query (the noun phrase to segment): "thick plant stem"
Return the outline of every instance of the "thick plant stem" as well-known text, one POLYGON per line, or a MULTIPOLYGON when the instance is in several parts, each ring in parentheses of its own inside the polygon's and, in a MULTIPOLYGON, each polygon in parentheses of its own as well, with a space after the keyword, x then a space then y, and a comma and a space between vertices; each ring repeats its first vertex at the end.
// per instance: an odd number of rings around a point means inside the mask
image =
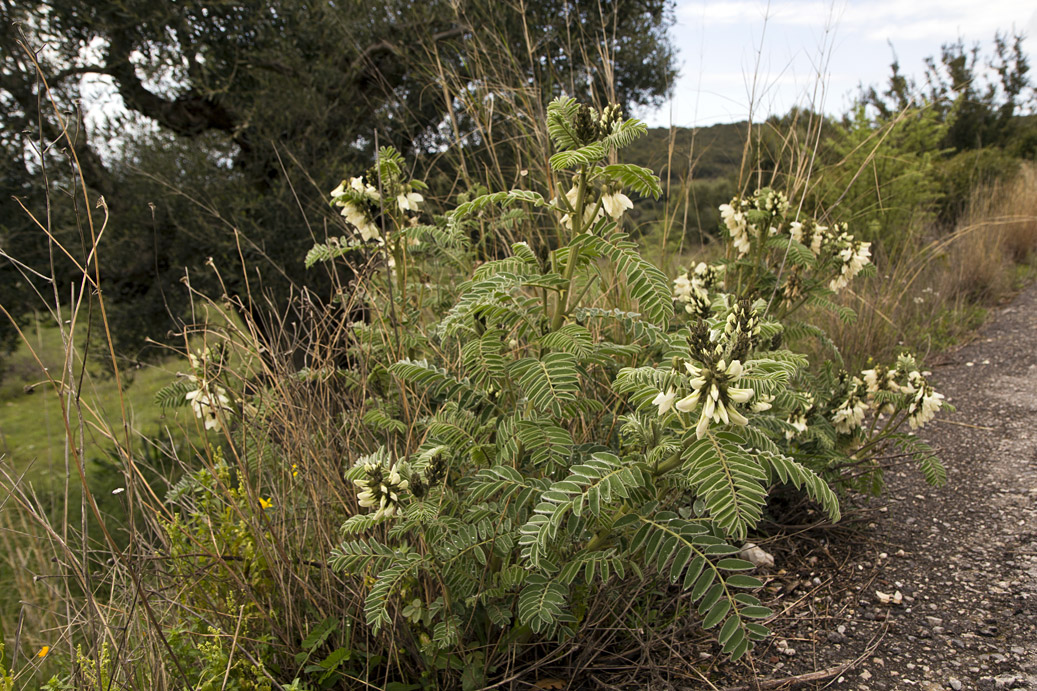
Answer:
POLYGON ((569 310, 569 301, 575 269, 578 263, 579 250, 572 245, 572 239, 576 238, 582 230, 583 218, 583 212, 586 204, 587 188, 587 173, 586 166, 582 165, 580 169, 577 199, 573 211, 570 215, 572 230, 570 238, 569 251, 564 274, 565 287, 559 292, 551 325, 551 332, 560 329, 569 310))
MULTIPOLYGON (((653 477, 658 477, 672 470, 680 465, 683 459, 683 448, 673 454, 650 471, 653 477)), ((582 551, 593 551, 599 548, 608 540, 611 535, 611 530, 607 528, 603 528, 596 533, 587 544, 582 551)), ((610 525, 614 525, 617 520, 631 511, 631 506, 627 504, 623 504, 614 515, 610 525)))

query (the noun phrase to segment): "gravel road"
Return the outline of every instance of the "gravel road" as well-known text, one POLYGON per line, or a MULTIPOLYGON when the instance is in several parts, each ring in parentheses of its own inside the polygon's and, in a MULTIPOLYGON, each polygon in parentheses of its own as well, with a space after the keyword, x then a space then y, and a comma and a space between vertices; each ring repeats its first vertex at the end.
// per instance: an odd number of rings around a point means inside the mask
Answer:
POLYGON ((926 485, 916 469, 906 467, 888 472, 886 493, 865 503, 864 543, 846 550, 835 572, 797 573, 802 585, 816 584, 813 589, 801 588, 784 626, 775 627, 781 637, 757 651, 759 677, 739 683, 746 688, 828 688, 873 691, 883 689, 1037 689, 1037 285, 1032 285, 1007 305, 996 310, 972 342, 938 357, 932 365, 934 386, 958 409, 925 428, 923 436, 938 448, 948 470, 948 484, 937 490, 926 485), (820 679, 810 679, 811 673, 835 671, 820 679))

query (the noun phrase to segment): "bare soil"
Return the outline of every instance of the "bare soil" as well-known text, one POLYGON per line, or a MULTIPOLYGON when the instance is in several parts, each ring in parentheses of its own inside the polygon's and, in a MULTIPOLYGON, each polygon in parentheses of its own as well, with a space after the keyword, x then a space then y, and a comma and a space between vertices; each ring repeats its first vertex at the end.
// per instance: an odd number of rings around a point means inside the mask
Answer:
MULTIPOLYGON (((756 649, 750 665, 717 670, 730 689, 829 688, 865 691, 892 689, 1037 689, 1037 285, 1033 285, 997 311, 971 342, 939 357, 931 366, 934 385, 958 409, 926 427, 922 435, 939 450, 948 471, 948 483, 939 490, 928 486, 916 468, 902 465, 886 472, 887 489, 879 498, 860 501, 850 517, 859 519, 856 527, 776 540, 771 547, 778 559, 770 585, 775 609, 783 613, 773 624, 776 636, 756 649)), ((709 682, 676 688, 711 688, 709 682)))
POLYGON ((779 614, 769 624, 775 634, 737 664, 718 660, 716 647, 703 636, 667 641, 670 659, 643 665, 622 681, 594 676, 579 688, 744 691, 784 689, 922 690, 965 689, 1037 689, 1037 284, 1033 284, 1007 304, 995 310, 971 342, 929 360, 933 384, 958 410, 942 414, 921 433, 938 451, 949 472, 945 487, 931 488, 913 465, 896 465, 885 472, 886 488, 880 497, 853 497, 845 502, 843 523, 822 528, 785 526, 781 536, 760 543, 777 561, 767 572, 763 600, 779 614))

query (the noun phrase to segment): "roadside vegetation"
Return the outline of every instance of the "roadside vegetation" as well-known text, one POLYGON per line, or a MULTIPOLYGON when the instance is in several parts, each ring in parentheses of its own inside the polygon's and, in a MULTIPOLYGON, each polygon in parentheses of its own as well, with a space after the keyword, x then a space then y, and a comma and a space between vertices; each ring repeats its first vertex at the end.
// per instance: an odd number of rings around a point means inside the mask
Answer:
MULTIPOLYGON (((869 89, 841 120, 802 110, 764 121, 694 131, 649 130, 626 110, 661 99, 673 79, 666 3, 634 2, 630 12, 559 19, 548 3, 397 8, 400 27, 433 22, 440 31, 404 51, 388 49, 393 25, 361 25, 369 49, 356 46, 341 93, 333 89, 295 92, 305 112, 279 112, 272 93, 298 79, 306 56, 286 51, 277 63, 275 34, 292 26, 321 45, 309 16, 289 10, 256 30, 258 83, 233 81, 234 51, 219 36, 190 35, 224 51, 184 72, 181 94, 142 95, 146 83, 119 70, 135 41, 159 44, 168 18, 142 6, 139 36, 116 17, 61 6, 38 27, 42 35, 103 36, 110 47, 102 58, 136 116, 154 119, 105 158, 75 137, 62 105, 75 91, 57 78, 78 59, 75 46, 35 54, 31 38, 2 38, 19 51, 8 121, 29 133, 3 139, 23 165, 3 170, 19 221, 2 229, 4 251, 23 250, 3 267, 4 338, 11 348, 0 363, 0 688, 576 688, 592 673, 620 682, 665 656, 665 638, 699 639, 713 660, 749 665, 776 614, 767 605, 759 554, 743 548, 791 516, 816 526, 838 521, 844 498, 858 492, 881 492, 886 464, 906 461, 935 487, 947 474, 932 450, 913 434, 948 407, 926 378, 925 357, 967 337, 987 309, 1031 279, 1037 249, 1037 124, 1026 58, 1017 37, 998 36, 983 71, 978 52, 953 43, 929 65, 923 88, 894 67, 887 89, 869 89), (615 61, 616 36, 601 41, 594 22, 638 37, 636 58, 615 61), (551 40, 534 46, 532 20, 551 40), (602 77, 588 83, 578 76, 593 66, 602 77), (302 102, 328 96, 327 111, 302 102)), ((198 23, 202 5, 187 7, 178 20, 198 23)), ((691 662, 677 671, 704 682, 703 672, 691 662)), ((145 56, 162 76, 162 49, 145 56)))

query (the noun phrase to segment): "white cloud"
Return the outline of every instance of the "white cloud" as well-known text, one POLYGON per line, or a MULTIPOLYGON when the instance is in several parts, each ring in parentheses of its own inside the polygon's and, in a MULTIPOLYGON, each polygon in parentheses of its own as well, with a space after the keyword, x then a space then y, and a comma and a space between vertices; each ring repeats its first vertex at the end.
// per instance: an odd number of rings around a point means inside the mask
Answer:
MULTIPOLYGON (((759 73, 755 97, 757 114, 783 113, 791 106, 819 96, 814 89, 819 73, 824 80, 824 100, 817 105, 832 113, 842 113, 857 93, 858 85, 881 84, 888 80, 891 52, 886 43, 891 42, 905 74, 921 77, 924 57, 939 55, 941 45, 962 37, 968 46, 978 41, 987 55, 995 31, 1023 31, 1032 37, 1023 46, 1031 54, 1037 52, 1037 13, 1031 4, 1013 0, 753 0, 677 0, 677 24, 672 34, 683 64, 672 107, 673 119, 680 124, 726 121, 745 117, 749 109, 751 75, 759 73)), ((666 110, 657 117, 669 117, 666 110)))
POLYGON ((1029 33, 1037 31, 1037 11, 1027 17, 1029 8, 1016 0, 880 0, 835 0, 829 3, 818 0, 744 0, 714 1, 689 0, 678 4, 677 21, 683 25, 704 22, 706 26, 759 23, 765 18, 773 26, 797 26, 822 27, 830 17, 846 32, 865 35, 869 39, 882 41, 899 38, 912 40, 921 39, 953 40, 960 32, 974 39, 986 39, 997 30, 1021 29, 1026 28, 1029 33))

